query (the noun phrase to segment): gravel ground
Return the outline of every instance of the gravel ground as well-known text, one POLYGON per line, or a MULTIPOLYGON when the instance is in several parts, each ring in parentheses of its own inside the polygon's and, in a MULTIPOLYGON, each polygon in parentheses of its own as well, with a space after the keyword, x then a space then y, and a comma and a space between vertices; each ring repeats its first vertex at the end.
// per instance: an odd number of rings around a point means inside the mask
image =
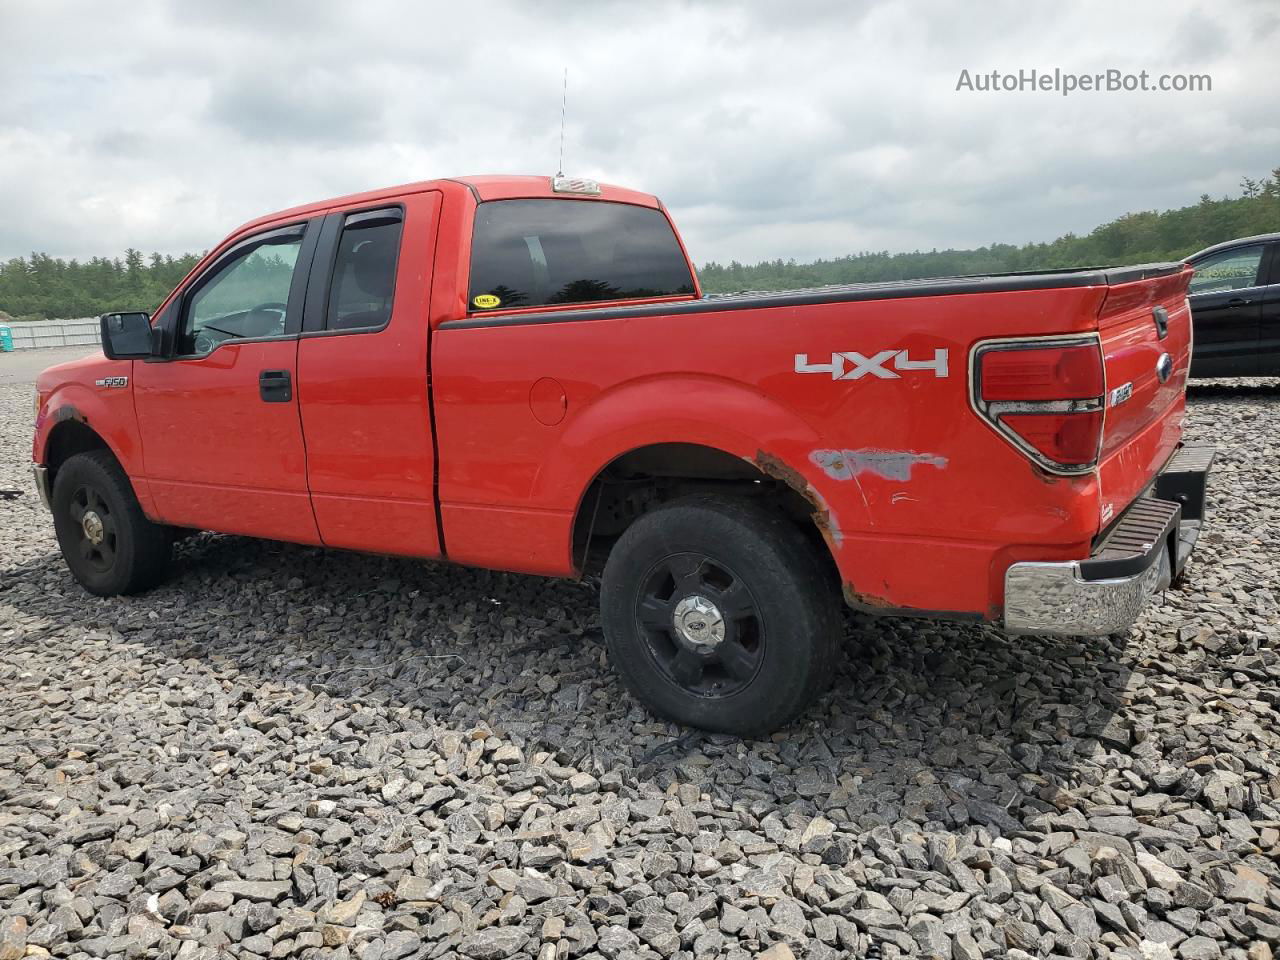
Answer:
POLYGON ((28 350, 21 350, 10 352, 0 352, 0 387, 9 384, 34 383, 35 377, 48 366, 100 353, 100 349, 92 346, 74 346, 48 349, 28 350))
MULTIPOLYGON (((202 535, 181 544, 170 584, 138 599, 95 600, 73 584, 55 551, 49 519, 30 493, 0 509, 0 960, 23 956, 473 958, 840 956, 1269 958, 1280 943, 1280 658, 1277 653, 1280 385, 1261 381, 1194 387, 1191 435, 1219 443, 1210 525, 1185 583, 1125 637, 1106 640, 1006 638, 990 628, 849 617, 852 640, 833 691, 799 725, 769 740, 749 742, 680 731, 643 713, 608 672, 592 594, 581 585, 202 535)), ((29 387, 0 386, 0 487, 28 487, 29 387)))

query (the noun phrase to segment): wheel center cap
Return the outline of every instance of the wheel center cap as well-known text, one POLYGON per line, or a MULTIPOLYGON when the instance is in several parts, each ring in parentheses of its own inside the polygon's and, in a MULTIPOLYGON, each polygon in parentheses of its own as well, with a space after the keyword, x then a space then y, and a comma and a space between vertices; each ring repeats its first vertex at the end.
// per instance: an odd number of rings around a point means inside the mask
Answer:
POLYGON ((95 545, 101 543, 103 537, 104 529, 102 520, 96 512, 91 510, 84 513, 82 520, 82 529, 85 536, 89 541, 95 545))
POLYGON ((677 636, 688 645, 701 652, 712 650, 724 640, 725 632, 724 620, 720 611, 709 599, 699 595, 682 598, 675 606, 673 617, 673 624, 677 636))

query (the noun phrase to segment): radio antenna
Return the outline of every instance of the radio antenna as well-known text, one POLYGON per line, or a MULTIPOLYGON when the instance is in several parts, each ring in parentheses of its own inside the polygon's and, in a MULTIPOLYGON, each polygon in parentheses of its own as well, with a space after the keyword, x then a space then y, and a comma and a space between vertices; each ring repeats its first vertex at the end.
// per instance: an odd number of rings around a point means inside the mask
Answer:
POLYGON ((560 138, 560 149, 558 170, 557 177, 563 177, 564 138, 565 126, 565 113, 567 101, 567 65, 564 70, 562 94, 562 108, 560 138))

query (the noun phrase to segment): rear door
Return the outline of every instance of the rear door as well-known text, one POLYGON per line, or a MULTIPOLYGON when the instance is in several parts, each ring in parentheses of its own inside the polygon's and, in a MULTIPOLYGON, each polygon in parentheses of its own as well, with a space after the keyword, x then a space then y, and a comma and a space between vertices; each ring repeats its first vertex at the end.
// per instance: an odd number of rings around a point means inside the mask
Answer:
POLYGON ((159 320, 174 341, 171 358, 134 363, 134 397, 142 441, 145 472, 158 512, 165 521, 179 526, 316 544, 318 536, 306 485, 305 454, 295 390, 298 336, 311 259, 320 223, 314 219, 267 230, 231 245, 190 283, 159 320))
POLYGON ((1189 291, 1194 317, 1194 357, 1192 375, 1198 377, 1251 376, 1259 374, 1258 354, 1263 300, 1265 292, 1262 275, 1266 249, 1266 244, 1254 244, 1209 255, 1193 264, 1195 272, 1189 291))
POLYGON ((1259 327, 1258 372, 1259 376, 1280 376, 1280 242, 1270 242, 1265 259, 1267 263, 1266 285, 1263 289, 1259 327))
POLYGON ((319 534, 326 545, 379 552, 426 557, 440 556, 434 497, 435 470, 433 431, 428 393, 428 307, 441 195, 433 190, 367 206, 333 211, 325 218, 308 295, 298 355, 298 393, 307 454, 307 476, 319 534))

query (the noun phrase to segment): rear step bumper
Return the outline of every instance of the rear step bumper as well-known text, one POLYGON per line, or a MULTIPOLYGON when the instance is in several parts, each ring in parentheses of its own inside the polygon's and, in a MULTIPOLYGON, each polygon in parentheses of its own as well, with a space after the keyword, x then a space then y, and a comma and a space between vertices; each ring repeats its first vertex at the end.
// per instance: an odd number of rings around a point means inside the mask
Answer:
POLYGON ((1163 589, 1180 576, 1195 545, 1204 517, 1206 480, 1215 453, 1211 446, 1182 446, 1157 477, 1149 493, 1133 502, 1086 560, 1065 562, 1024 562, 1012 564, 1005 575, 1005 630, 1016 633, 1103 635, 1127 631, 1153 593, 1163 589))

